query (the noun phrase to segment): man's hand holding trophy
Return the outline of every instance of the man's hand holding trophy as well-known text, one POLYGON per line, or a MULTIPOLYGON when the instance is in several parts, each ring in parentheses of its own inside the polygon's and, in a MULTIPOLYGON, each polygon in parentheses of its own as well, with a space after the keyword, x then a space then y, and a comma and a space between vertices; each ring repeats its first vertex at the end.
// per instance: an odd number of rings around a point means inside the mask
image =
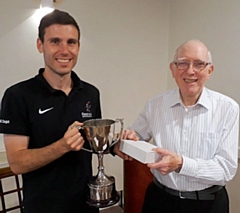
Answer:
POLYGON ((89 197, 87 203, 91 206, 101 208, 113 205, 119 201, 120 197, 118 193, 115 188, 115 178, 112 176, 105 175, 103 163, 103 158, 104 154, 110 153, 110 148, 118 142, 121 138, 122 133, 123 129, 123 119, 118 119, 114 120, 108 119, 91 119, 93 120, 88 120, 83 123, 83 126, 75 126, 78 128, 83 130, 90 145, 91 150, 82 147, 83 150, 95 153, 98 157, 98 172, 96 176, 94 176, 89 180, 88 185, 90 190, 89 197))

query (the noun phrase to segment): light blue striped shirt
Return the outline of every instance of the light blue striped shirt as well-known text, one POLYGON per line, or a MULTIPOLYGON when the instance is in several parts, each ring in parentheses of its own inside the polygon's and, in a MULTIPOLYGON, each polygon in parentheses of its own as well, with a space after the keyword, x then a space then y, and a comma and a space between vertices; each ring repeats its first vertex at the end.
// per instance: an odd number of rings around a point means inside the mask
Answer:
POLYGON ((182 191, 189 191, 200 190, 215 185, 225 185, 227 181, 231 180, 234 176, 236 172, 238 163, 238 142, 239 120, 239 106, 234 100, 220 93, 204 88, 202 93, 197 103, 193 106, 187 108, 182 103, 178 89, 172 90, 155 97, 149 101, 134 123, 132 129, 136 131, 140 140, 148 141, 152 139, 157 146, 176 152, 183 157, 183 164, 180 173, 172 172, 165 176, 161 175, 160 171, 152 169, 152 172, 159 182, 170 188, 182 191))

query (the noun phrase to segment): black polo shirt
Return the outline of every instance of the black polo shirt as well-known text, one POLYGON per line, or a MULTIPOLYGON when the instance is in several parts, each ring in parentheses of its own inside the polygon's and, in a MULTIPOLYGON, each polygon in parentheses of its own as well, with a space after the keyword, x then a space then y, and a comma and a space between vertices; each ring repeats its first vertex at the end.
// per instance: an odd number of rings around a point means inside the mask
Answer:
MULTIPOLYGON (((2 99, 0 115, 0 133, 22 135, 30 136, 29 149, 44 147, 62 138, 67 129, 74 121, 78 121, 82 122, 89 119, 101 118, 100 96, 97 88, 90 84, 80 80, 74 72, 70 73, 73 81, 73 88, 68 96, 60 90, 55 90, 47 83, 42 74, 45 69, 40 69, 39 74, 33 78, 19 83, 7 89, 2 99)), ((48 206, 54 212, 63 213, 72 212, 83 212, 78 210, 85 208, 85 200, 88 192, 87 181, 92 175, 92 167, 91 165, 92 157, 91 153, 82 150, 77 152, 71 151, 60 158, 41 168, 23 175, 24 203, 27 206, 32 207, 31 211, 39 209, 38 204, 48 206), (75 211, 69 211, 71 206, 75 211)), ((90 147, 87 141, 84 146, 90 147)), ((48 208, 47 212, 51 212, 48 208)))

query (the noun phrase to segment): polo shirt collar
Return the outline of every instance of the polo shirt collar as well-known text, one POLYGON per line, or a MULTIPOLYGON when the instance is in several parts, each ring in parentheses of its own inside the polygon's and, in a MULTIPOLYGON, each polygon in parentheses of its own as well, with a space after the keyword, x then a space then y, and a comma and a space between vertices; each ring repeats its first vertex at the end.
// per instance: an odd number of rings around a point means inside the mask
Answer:
MULTIPOLYGON (((50 92, 52 93, 57 91, 57 90, 51 87, 43 76, 44 68, 40 68, 39 71, 38 75, 36 77, 42 84, 44 88, 45 88, 50 92)), ((75 90, 82 89, 83 87, 82 81, 80 79, 74 71, 71 71, 71 77, 73 81, 73 89, 75 90)))

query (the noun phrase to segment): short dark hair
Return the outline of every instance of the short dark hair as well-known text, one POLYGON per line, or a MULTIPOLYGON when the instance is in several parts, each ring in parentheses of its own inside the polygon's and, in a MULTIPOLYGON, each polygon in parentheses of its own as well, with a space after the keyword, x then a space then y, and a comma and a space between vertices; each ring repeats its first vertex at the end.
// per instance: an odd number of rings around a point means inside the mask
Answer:
POLYGON ((72 25, 76 27, 78 31, 78 38, 80 41, 80 29, 77 23, 73 17, 66 12, 55 9, 54 11, 46 15, 41 19, 38 29, 38 36, 42 42, 43 43, 44 41, 45 29, 51 25, 55 24, 68 25, 72 25))

